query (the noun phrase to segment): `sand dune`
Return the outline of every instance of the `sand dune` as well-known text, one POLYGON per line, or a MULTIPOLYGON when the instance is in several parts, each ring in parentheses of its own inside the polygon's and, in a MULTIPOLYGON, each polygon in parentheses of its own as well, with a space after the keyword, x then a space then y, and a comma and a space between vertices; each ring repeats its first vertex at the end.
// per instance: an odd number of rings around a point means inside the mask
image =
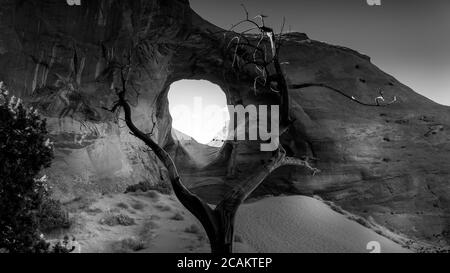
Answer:
POLYGON ((329 252, 337 253, 354 252, 368 253, 367 244, 373 241, 380 243, 381 252, 410 252, 388 239, 332 210, 319 200, 303 196, 294 196, 290 197, 280 197, 268 198, 242 207, 237 214, 236 232, 253 248, 259 252, 310 252, 314 253, 329 252))

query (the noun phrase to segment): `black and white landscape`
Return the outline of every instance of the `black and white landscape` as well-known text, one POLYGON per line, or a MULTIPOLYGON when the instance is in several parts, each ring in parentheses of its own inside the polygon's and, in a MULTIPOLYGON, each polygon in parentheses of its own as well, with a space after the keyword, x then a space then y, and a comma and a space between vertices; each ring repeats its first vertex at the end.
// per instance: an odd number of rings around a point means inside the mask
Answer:
POLYGON ((341 8, 304 1, 277 1, 278 5, 253 1, 204 1, 172 0, 95 0, 77 1, 55 0, 0 0, 0 252, 63 252, 226 253, 230 252, 261 253, 448 252, 450 239, 450 112, 447 74, 450 70, 448 27, 450 6, 442 1, 427 1, 423 16, 436 19, 435 26, 425 23, 413 31, 407 27, 408 18, 418 13, 419 6, 403 8, 381 0, 381 6, 371 6, 364 1, 348 1, 341 8), (187 120, 177 121, 174 111, 182 106, 195 107, 194 97, 203 97, 203 107, 217 102, 220 106, 200 121, 189 136, 188 115, 177 115, 187 120), (261 140, 261 120, 273 118, 275 111, 261 117, 261 106, 278 107, 277 117, 268 126, 279 125, 279 132, 261 140), (227 105, 259 108, 256 120, 247 115, 230 125, 227 105), (352 17, 342 23, 334 22, 338 15, 347 15, 353 10, 353 14, 377 14, 367 19, 367 34, 352 17), (335 31, 344 35, 338 38, 325 30, 335 24, 349 27, 335 31), (243 129, 245 140, 230 139, 230 134, 243 129), (277 143, 273 150, 261 149, 270 141, 277 143), (252 130, 259 133, 257 139, 250 139, 252 130), (219 112, 226 115, 224 121, 214 114, 219 112), (383 18, 380 27, 374 27, 378 18, 383 18), (347 41, 343 47, 332 41, 347 41), (321 12, 334 19, 328 21, 321 12), (289 15, 283 23, 282 13, 289 15))

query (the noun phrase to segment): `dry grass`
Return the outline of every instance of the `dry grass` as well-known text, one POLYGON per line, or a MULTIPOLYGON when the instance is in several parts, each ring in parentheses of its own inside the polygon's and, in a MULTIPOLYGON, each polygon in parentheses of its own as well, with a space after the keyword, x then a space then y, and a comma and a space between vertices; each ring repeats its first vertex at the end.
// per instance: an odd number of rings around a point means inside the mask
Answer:
POLYGON ((132 208, 139 211, 143 210, 146 206, 143 202, 135 200, 131 205, 132 208))
POLYGON ((184 220, 184 217, 180 212, 176 212, 171 218, 170 216, 170 219, 176 221, 180 221, 184 220))
POLYGON ((234 240, 234 242, 239 243, 243 243, 243 240, 241 236, 237 235, 235 235, 234 240))
POLYGON ((153 238, 155 230, 160 226, 154 221, 150 219, 149 219, 145 221, 139 233, 139 236, 147 241, 153 238))
POLYGON ((190 226, 185 228, 184 231, 184 232, 194 234, 201 234, 201 232, 200 228, 196 225, 194 225, 194 224, 190 226))
POLYGON ((129 208, 128 204, 124 203, 125 202, 121 202, 115 205, 118 207, 124 209, 128 209, 129 208))
POLYGON ((113 244, 112 248, 114 252, 121 253, 127 253, 139 251, 144 249, 148 247, 147 246, 146 242, 140 239, 137 239, 133 237, 131 237, 119 241, 113 244))
POLYGON ((167 205, 158 204, 154 207, 156 208, 162 212, 168 212, 172 210, 172 208, 171 207, 167 205))
POLYGON ((145 196, 146 196, 152 199, 157 199, 155 200, 159 199, 160 196, 159 196, 158 192, 152 190, 147 192, 146 191, 145 196))
POLYGON ((73 213, 81 210, 84 211, 88 210, 91 205, 95 202, 95 198, 91 197, 81 196, 75 198, 70 201, 63 203, 63 205, 69 212, 73 213))
POLYGON ((102 209, 98 208, 99 207, 95 207, 91 208, 91 207, 87 209, 86 212, 87 213, 91 215, 96 215, 103 212, 102 209))
POLYGON ((156 215, 151 215, 150 218, 150 220, 159 220, 162 218, 160 216, 156 215))

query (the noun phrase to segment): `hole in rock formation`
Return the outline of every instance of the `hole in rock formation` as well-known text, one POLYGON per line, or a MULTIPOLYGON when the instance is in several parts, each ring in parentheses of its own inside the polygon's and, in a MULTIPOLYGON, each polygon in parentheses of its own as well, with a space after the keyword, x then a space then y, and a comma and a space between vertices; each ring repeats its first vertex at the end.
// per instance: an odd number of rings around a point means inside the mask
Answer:
POLYGON ((225 142, 227 135, 229 117, 226 96, 223 90, 217 85, 205 80, 181 80, 171 84, 168 95, 169 105, 169 109, 172 119, 173 136, 181 141, 188 141, 193 140, 199 143, 217 147, 221 147, 225 142))

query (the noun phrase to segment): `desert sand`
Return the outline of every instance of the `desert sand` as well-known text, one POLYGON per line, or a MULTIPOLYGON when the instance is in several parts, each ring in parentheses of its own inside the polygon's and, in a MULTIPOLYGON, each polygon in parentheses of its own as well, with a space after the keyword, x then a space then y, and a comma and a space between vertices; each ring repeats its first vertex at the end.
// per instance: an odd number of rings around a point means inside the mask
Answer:
POLYGON ((290 197, 272 197, 243 206, 238 212, 237 221, 237 233, 258 252, 275 252, 279 253, 300 252, 321 253, 325 252, 340 253, 350 252, 355 253, 369 253, 367 246, 369 242, 378 242, 380 246, 380 251, 388 253, 405 252, 409 251, 392 241, 334 211, 324 203, 316 199, 303 196, 292 196, 290 197))
MULTIPOLYGON (((67 234, 75 237, 80 246, 80 252, 86 253, 97 252, 155 252, 172 253, 189 252, 204 253, 210 251, 207 237, 199 222, 171 195, 166 195, 153 191, 124 194, 109 194, 94 198, 81 198, 65 204, 72 211, 71 216, 75 220, 71 230, 49 235, 51 239, 60 238, 67 234)), ((382 252, 408 252, 408 250, 341 214, 336 212, 320 200, 303 196, 293 196, 289 197, 271 197, 243 205, 238 212, 236 226, 235 252, 357 252, 368 253, 367 244, 373 241, 379 242, 382 252)))

